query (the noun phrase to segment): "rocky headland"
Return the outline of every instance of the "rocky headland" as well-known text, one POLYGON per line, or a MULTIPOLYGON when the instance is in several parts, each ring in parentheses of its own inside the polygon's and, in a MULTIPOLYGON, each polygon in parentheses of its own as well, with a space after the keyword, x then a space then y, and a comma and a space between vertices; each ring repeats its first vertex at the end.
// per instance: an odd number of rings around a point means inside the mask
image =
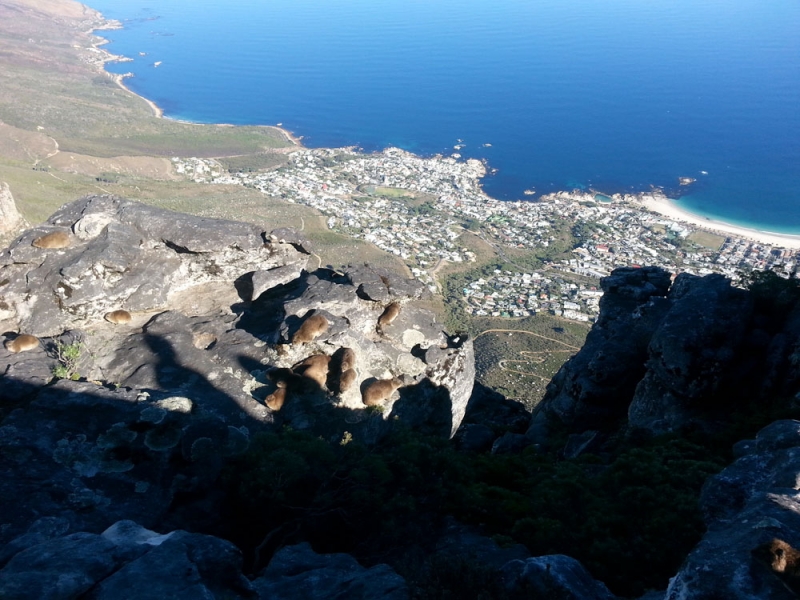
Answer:
MULTIPOLYGON (((46 223, 20 233, 0 255, 0 538, 0 598, 423 598, 417 576, 437 582, 437 569, 498 598, 614 598, 608 588, 565 552, 542 536, 555 520, 514 517, 504 538, 501 513, 520 511, 505 480, 510 465, 546 471, 550 455, 589 482, 613 473, 618 463, 602 463, 617 441, 720 435, 735 426, 756 436, 733 447, 734 463, 705 481, 699 508, 707 532, 674 577, 647 598, 790 598, 798 591, 800 532, 796 499, 800 421, 779 419, 756 434, 759 407, 769 414, 789 415, 800 398, 800 303, 793 283, 764 276, 746 291, 718 275, 672 277, 661 268, 619 269, 604 279, 600 315, 584 347, 558 373, 532 416, 520 405, 476 384, 472 341, 460 332, 445 332, 426 304, 430 291, 416 280, 366 265, 308 271, 312 245, 297 231, 188 216, 107 195, 85 197, 61 208, 46 223), (488 469, 493 481, 474 481, 481 469, 488 469), (366 534, 380 530, 381 546, 366 534)), ((567 530, 551 539, 579 539, 567 530)))

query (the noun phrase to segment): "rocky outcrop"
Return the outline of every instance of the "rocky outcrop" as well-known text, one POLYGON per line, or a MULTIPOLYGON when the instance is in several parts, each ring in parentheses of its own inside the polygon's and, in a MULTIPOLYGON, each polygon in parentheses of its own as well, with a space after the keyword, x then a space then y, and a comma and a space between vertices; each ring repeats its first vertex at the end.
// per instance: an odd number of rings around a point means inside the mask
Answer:
POLYGON ((406 581, 385 564, 376 565, 368 569, 362 566, 352 557, 346 554, 334 554, 322 555, 315 553, 307 542, 282 549, 274 556, 260 577, 253 581, 253 588, 258 592, 259 598, 274 600, 301 600, 317 598, 346 598, 356 600, 371 600, 377 598, 392 600, 406 600, 411 597, 406 581))
POLYGON ((266 233, 252 225, 180 215, 110 196, 90 196, 63 207, 42 226, 22 234, 0 256, 0 420, 0 503, 3 509, 0 545, 24 534, 38 518, 55 518, 71 531, 99 532, 125 518, 147 527, 181 527, 201 515, 207 532, 219 521, 219 497, 214 485, 227 459, 246 451, 254 434, 286 425, 338 442, 345 434, 372 444, 396 426, 417 428, 449 438, 458 428, 471 394, 475 368, 471 340, 446 336, 432 313, 419 305, 427 289, 398 275, 362 267, 340 274, 328 270, 306 273, 308 243, 289 229, 266 233), (402 307, 396 319, 379 331, 377 321, 387 304, 363 293, 362 283, 380 281, 390 300, 402 307), (374 380, 398 379, 402 387, 377 407, 364 406, 361 391, 374 380), (291 343, 308 315, 322 315, 327 327, 310 341, 291 343), (31 243, 54 230, 68 233, 68 247, 44 248, 31 243), (304 375, 301 364, 314 355, 324 355, 325 371, 321 379, 304 375), (38 343, 18 354, 10 343, 19 334, 38 335, 38 343), (268 407, 265 400, 280 388, 287 394, 281 410, 268 407), (179 498, 192 498, 193 519, 182 519, 179 498), (111 310, 125 310, 131 320, 105 319, 111 310), (349 389, 341 384, 344 370, 354 373, 349 389))
POLYGON ((26 225, 24 218, 18 211, 10 189, 7 183, 0 181, 0 240, 6 235, 17 231, 26 225))
POLYGON ((565 555, 550 555, 512 561, 503 567, 502 574, 508 598, 523 600, 529 598, 554 598, 576 600, 614 600, 615 596, 609 592, 605 585, 593 579, 589 573, 577 560, 565 555))
POLYGON ((795 599, 800 593, 800 509, 797 496, 798 478, 800 471, 800 421, 777 421, 761 431, 754 440, 737 444, 736 450, 740 458, 705 484, 701 499, 701 505, 708 530, 701 542, 688 557, 677 575, 671 581, 665 597, 669 600, 688 600, 712 598, 746 599, 795 599))
POLYGON ((66 330, 89 326, 102 319, 107 312, 120 309, 142 314, 171 309, 193 315, 211 312, 240 298, 231 283, 248 273, 293 265, 298 271, 305 267, 308 257, 289 243, 266 242, 262 231, 250 224, 201 218, 172 212, 108 196, 90 196, 63 207, 43 225, 25 232, 0 255, 0 305, 3 309, 0 319, 13 322, 24 332, 38 336, 56 336, 66 330), (56 249, 39 248, 32 244, 36 239, 53 232, 65 232, 69 237, 69 247, 56 249))
POLYGON ((701 277, 681 273, 670 287, 669 273, 650 266, 642 269, 622 268, 600 281, 605 293, 601 301, 599 317, 580 352, 567 362, 553 379, 541 404, 535 410, 527 435, 529 443, 545 444, 554 429, 571 433, 590 431, 610 432, 625 424, 657 433, 678 431, 686 427, 713 427, 714 422, 755 398, 795 395, 800 387, 800 362, 796 359, 800 341, 800 306, 778 318, 769 306, 756 305, 754 293, 732 287, 727 279, 717 274, 701 277))

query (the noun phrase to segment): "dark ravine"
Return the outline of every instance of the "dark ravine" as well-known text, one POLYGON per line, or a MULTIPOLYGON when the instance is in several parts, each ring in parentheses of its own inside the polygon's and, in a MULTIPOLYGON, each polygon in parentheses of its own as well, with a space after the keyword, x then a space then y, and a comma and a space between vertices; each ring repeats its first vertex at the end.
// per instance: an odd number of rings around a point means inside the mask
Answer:
MULTIPOLYGON (((111 196, 90 196, 64 206, 43 225, 23 232, 0 255, 0 545, 0 598, 409 598, 416 592, 399 574, 392 557, 362 565, 346 553, 319 553, 292 535, 271 549, 265 566, 224 538, 222 477, 227 465, 246 454, 260 433, 302 431, 335 446, 354 440, 369 447, 396 433, 408 430, 452 442, 463 454, 511 454, 555 447, 567 457, 601 449, 613 436, 703 431, 711 436, 727 425, 726 416, 757 401, 800 399, 800 302, 777 302, 768 294, 732 288, 724 278, 679 276, 674 282, 660 269, 619 269, 603 281, 601 315, 582 350, 559 371, 533 417, 519 405, 476 384, 471 339, 443 332, 432 313, 420 306, 427 293, 421 284, 388 271, 361 266, 342 271, 306 271, 312 245, 297 232, 284 229, 267 232, 249 224, 180 215, 111 196), (395 379, 401 387, 377 408, 364 407, 361 394, 373 381, 395 379), (31 242, 56 230, 68 234, 67 248, 36 248, 31 242), (4 346, 21 333, 39 337, 39 345, 15 354, 4 346), (282 408, 272 411, 264 401, 281 389, 287 398, 282 408), (341 392, 342 372, 354 370, 357 383, 341 392), (313 334, 295 335, 312 316, 316 319, 313 334), (127 311, 131 320, 106 318, 112 311, 127 311), (389 306, 394 318, 377 324, 389 306)), ((706 483, 700 502, 708 532, 667 588, 647 598, 789 598, 799 589, 793 549, 800 548, 800 509, 796 509, 800 422, 782 419, 735 447, 736 462, 706 483)), ((496 580, 496 597, 614 598, 577 560, 560 554, 532 557, 524 545, 502 544, 452 519, 437 529, 432 554, 445 560, 476 565, 496 580)))

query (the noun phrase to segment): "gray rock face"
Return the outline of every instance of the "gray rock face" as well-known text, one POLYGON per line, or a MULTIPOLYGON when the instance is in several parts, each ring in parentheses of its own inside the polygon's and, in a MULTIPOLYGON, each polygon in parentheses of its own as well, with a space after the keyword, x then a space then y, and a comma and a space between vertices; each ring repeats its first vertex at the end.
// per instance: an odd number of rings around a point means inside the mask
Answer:
POLYGON ((99 600, 116 600, 120 598, 153 599, 174 598, 179 599, 252 598, 256 596, 250 584, 241 573, 242 560, 240 552, 232 544, 210 536, 177 531, 161 536, 130 521, 119 521, 100 534, 75 533, 41 542, 17 553, 0 572, 0 596, 9 600, 44 599, 58 600, 81 597, 99 600))
POLYGON ((511 561, 503 567, 502 574, 506 588, 510 598, 522 600, 529 598, 555 598, 567 600, 612 600, 616 597, 600 582, 594 579, 578 561, 565 555, 550 555, 511 561))
POLYGON ((63 531, 101 531, 119 519, 132 518, 151 527, 163 519, 176 493, 206 490, 215 480, 221 458, 245 450, 248 430, 232 428, 221 420, 192 412, 192 404, 188 399, 151 397, 132 390, 112 390, 92 383, 63 380, 39 391, 26 408, 18 408, 7 415, 0 426, 0 503, 4 506, 0 544, 25 534, 44 534, 43 526, 30 530, 31 524, 45 516, 57 519, 63 531), (211 457, 192 451, 198 437, 214 439, 216 449, 211 457), (202 437, 195 433, 201 424, 203 428, 202 437))
POLYGON ((314 552, 308 544, 304 543, 284 548, 276 553, 261 577, 254 580, 253 585, 262 599, 279 600, 333 599, 371 600, 378 598, 393 600, 405 600, 411 597, 406 582, 387 565, 377 565, 368 569, 359 565, 354 558, 346 554, 319 555, 314 552))
POLYGON ((800 307, 780 318, 755 305, 753 292, 732 288, 729 281, 718 275, 699 277, 681 273, 669 288, 669 274, 658 268, 629 269, 617 269, 600 283, 606 292, 600 304, 600 316, 580 352, 562 367, 548 387, 547 394, 534 413, 527 435, 530 443, 546 444, 552 426, 578 434, 588 430, 613 431, 624 423, 656 433, 674 432, 688 426, 703 426, 704 419, 713 422, 715 415, 722 417, 733 407, 750 402, 753 398, 795 395, 800 389, 800 362, 797 358, 800 347, 800 307))
MULTIPOLYGON (((15 355, 2 344, 15 334, 0 334, 0 544, 10 544, 0 559, 55 537, 31 526, 49 517, 64 525, 57 535, 79 531, 98 532, 123 519, 133 519, 147 527, 185 527, 181 509, 202 515, 203 526, 212 530, 220 516, 216 484, 227 458, 246 451, 253 435, 285 424, 338 442, 346 432, 369 443, 377 440, 394 426, 397 405, 403 408, 402 424, 450 437, 461 422, 475 375, 471 341, 447 339, 432 313, 416 305, 423 290, 395 275, 384 275, 391 300, 403 304, 400 316, 381 332, 376 326, 385 304, 361 297, 349 275, 303 272, 308 256, 296 248, 303 240, 286 229, 264 243, 262 233, 250 225, 190 217, 153 209, 111 196, 90 196, 61 208, 44 226, 24 233, 0 255, 0 331, 40 334, 39 346, 15 355), (330 370, 320 383, 298 375, 282 410, 268 409, 264 400, 277 388, 269 373, 290 368, 316 353, 330 356, 330 370), (397 378, 404 384, 377 410, 365 410, 361 390, 374 380, 397 378), (327 331, 309 343, 289 343, 303 320, 312 311, 326 316, 327 331), (70 245, 62 250, 32 247, 34 238, 52 230, 71 232, 70 245), (64 367, 63 349, 77 345, 79 351, 67 377, 56 381, 57 367, 64 367), (349 389, 339 389, 345 349, 356 378, 349 389), (103 318, 108 310, 128 310, 131 321, 115 325, 103 318), (190 509, 175 500, 192 497, 190 509), (253 302, 250 281, 259 292, 253 302)), ((369 270, 362 268, 358 277, 370 278, 369 270)))
POLYGON ((19 329, 36 336, 54 336, 69 328, 85 327, 101 320, 107 312, 120 309, 136 312, 176 309, 197 314, 204 299, 212 310, 236 301, 235 289, 227 285, 249 272, 292 265, 299 272, 309 258, 287 243, 264 243, 262 232, 253 225, 184 215, 108 196, 90 196, 63 207, 42 226, 24 233, 0 257, 0 281, 9 280, 0 290, 1 318, 14 322, 19 329), (65 249, 42 249, 31 246, 32 239, 53 231, 71 231, 72 243, 65 249))
POLYGON ((800 591, 800 582, 793 561, 778 546, 783 543, 794 549, 800 548, 800 508, 797 497, 797 483, 800 472, 800 421, 779 421, 762 430, 750 446, 749 452, 706 483, 700 500, 708 530, 700 543, 687 558, 677 575, 671 581, 665 597, 669 600, 687 600, 712 598, 749 599, 795 599, 800 591), (790 559, 788 565, 780 560, 784 556, 790 559))
POLYGON ((644 374, 648 345, 653 333, 663 319, 668 309, 666 297, 669 287, 669 274, 660 269, 649 267, 641 269, 624 268, 615 270, 610 276, 601 280, 601 286, 605 293, 601 300, 599 318, 589 334, 583 348, 562 367, 548 386, 546 395, 533 414, 529 436, 533 443, 542 443, 546 441, 550 421, 560 423, 575 431, 614 426, 626 415, 630 399, 644 374))
POLYGON ((0 182, 0 236, 7 234, 12 233, 25 226, 25 222, 22 216, 18 211, 8 184, 4 182, 0 182))
POLYGON ((628 410, 629 424, 658 432, 680 429, 692 417, 694 406, 722 390, 726 377, 730 374, 742 347, 754 304, 748 292, 731 287, 729 281, 718 275, 711 275, 701 279, 691 276, 679 275, 669 293, 671 308, 650 340, 645 375, 638 385, 628 410))

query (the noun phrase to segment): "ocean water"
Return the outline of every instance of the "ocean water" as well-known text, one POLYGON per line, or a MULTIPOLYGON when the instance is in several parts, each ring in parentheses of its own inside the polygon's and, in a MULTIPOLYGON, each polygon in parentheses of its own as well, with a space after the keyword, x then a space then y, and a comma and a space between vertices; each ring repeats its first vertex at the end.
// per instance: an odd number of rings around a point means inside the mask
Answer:
POLYGON ((133 62, 108 65, 110 71, 136 73, 127 83, 134 91, 158 103, 169 117, 207 123, 281 124, 312 147, 355 145, 371 151, 394 145, 424 155, 455 152, 454 145, 462 143, 461 156, 485 159, 496 172, 484 180, 484 190, 498 199, 521 199, 526 188, 540 192, 587 187, 607 193, 662 187, 685 208, 706 216, 766 230, 800 233, 800 2, 793 0, 380 0, 90 0, 90 6, 124 23, 124 30, 102 32, 111 52, 135 58, 133 62), (678 177, 696 177, 697 183, 681 189, 678 177))

